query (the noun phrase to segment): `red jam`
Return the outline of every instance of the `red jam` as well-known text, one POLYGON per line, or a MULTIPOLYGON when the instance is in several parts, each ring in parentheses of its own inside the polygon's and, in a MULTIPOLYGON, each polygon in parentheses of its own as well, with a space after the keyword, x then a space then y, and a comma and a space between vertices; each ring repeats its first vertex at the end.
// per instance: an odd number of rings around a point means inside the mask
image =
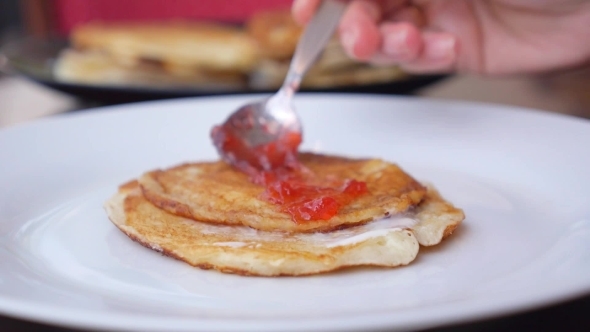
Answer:
POLYGON ((282 211, 290 214, 295 222, 329 220, 337 214, 340 208, 350 203, 358 197, 368 192, 366 183, 354 180, 349 180, 337 182, 319 178, 303 167, 297 159, 297 149, 302 140, 300 133, 288 133, 275 142, 253 148, 249 147, 235 133, 223 126, 218 126, 213 129, 211 134, 214 144, 225 161, 239 170, 249 175, 251 181, 266 188, 262 198, 280 207, 282 211))
POLYGON ((368 192, 366 183, 353 180, 349 180, 339 185, 320 185, 312 184, 304 180, 294 178, 275 181, 266 184, 266 190, 263 195, 265 199, 280 206, 284 212, 288 212, 292 217, 295 222, 299 222, 321 220, 329 220, 337 214, 341 207, 350 203, 356 198, 368 192))

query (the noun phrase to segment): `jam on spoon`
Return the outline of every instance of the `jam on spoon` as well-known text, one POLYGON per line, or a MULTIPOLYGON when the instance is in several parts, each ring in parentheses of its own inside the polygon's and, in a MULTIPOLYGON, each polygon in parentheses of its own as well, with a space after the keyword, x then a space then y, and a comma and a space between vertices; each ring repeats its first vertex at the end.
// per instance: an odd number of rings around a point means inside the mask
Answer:
POLYGON ((344 4, 336 0, 327 0, 322 2, 316 14, 305 30, 299 42, 283 85, 276 94, 264 101, 245 105, 235 112, 221 125, 213 127, 211 137, 218 152, 224 161, 248 175, 251 181, 266 188, 262 198, 280 207, 283 212, 289 213, 295 222, 329 220, 337 214, 341 207, 348 204, 358 197, 368 192, 366 183, 354 180, 348 180, 337 182, 318 178, 298 161, 298 148, 302 141, 301 125, 292 105, 292 97, 298 89, 303 75, 315 60, 333 33, 345 8, 344 4))

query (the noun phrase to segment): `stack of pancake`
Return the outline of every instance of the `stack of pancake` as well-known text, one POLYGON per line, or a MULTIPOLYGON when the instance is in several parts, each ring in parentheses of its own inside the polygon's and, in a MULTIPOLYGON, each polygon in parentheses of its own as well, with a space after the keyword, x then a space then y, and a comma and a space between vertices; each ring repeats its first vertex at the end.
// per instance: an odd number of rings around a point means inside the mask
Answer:
POLYGON ((464 213, 441 197, 435 189, 421 184, 396 165, 379 159, 356 159, 307 153, 300 153, 299 160, 306 168, 318 176, 336 179, 353 179, 366 182, 369 192, 338 211, 337 215, 328 220, 294 222, 289 215, 261 197, 264 187, 253 184, 247 176, 221 161, 182 164, 168 169, 150 171, 119 187, 119 191, 104 204, 110 220, 128 237, 147 247, 197 267, 244 275, 269 276, 296 276, 322 273, 352 266, 367 266, 394 267, 411 263, 417 256, 420 246, 434 246, 451 234, 464 219, 464 213))
MULTIPOLYGON (((253 89, 276 89, 282 83, 302 30, 286 11, 257 12, 242 27, 214 22, 176 21, 121 23, 92 22, 76 27, 70 37, 71 46, 61 52, 54 66, 55 77, 62 82, 108 85, 161 87, 190 87, 220 90, 253 89)), ((353 60, 346 56, 335 35, 316 64, 312 67, 302 83, 303 88, 328 88, 388 82, 405 76, 397 67, 374 67, 353 60)))

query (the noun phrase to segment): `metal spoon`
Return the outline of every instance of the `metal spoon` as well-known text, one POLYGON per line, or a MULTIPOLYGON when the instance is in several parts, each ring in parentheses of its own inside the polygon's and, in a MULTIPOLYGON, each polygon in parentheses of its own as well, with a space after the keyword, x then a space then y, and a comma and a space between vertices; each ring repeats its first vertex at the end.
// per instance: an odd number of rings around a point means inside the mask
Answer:
POLYGON ((288 73, 281 88, 268 99, 243 106, 236 111, 227 119, 223 125, 215 127, 212 132, 212 137, 219 154, 227 162, 243 169, 251 166, 260 169, 268 170, 286 163, 296 152, 301 140, 302 127, 293 105, 292 99, 300 84, 305 73, 315 61, 333 34, 346 6, 339 0, 323 0, 321 4, 311 21, 306 27, 294 53, 288 73))

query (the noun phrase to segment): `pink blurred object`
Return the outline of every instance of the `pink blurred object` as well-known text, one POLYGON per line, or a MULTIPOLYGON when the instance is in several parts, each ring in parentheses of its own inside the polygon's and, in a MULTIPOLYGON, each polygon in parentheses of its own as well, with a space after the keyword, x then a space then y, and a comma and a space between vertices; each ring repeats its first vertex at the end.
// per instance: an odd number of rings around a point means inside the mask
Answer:
POLYGON ((155 0, 55 0, 56 27, 59 34, 68 34, 73 27, 86 22, 95 20, 108 21, 148 21, 172 19, 186 19, 215 20, 238 23, 242 22, 255 12, 261 10, 288 9, 293 0, 155 0))

